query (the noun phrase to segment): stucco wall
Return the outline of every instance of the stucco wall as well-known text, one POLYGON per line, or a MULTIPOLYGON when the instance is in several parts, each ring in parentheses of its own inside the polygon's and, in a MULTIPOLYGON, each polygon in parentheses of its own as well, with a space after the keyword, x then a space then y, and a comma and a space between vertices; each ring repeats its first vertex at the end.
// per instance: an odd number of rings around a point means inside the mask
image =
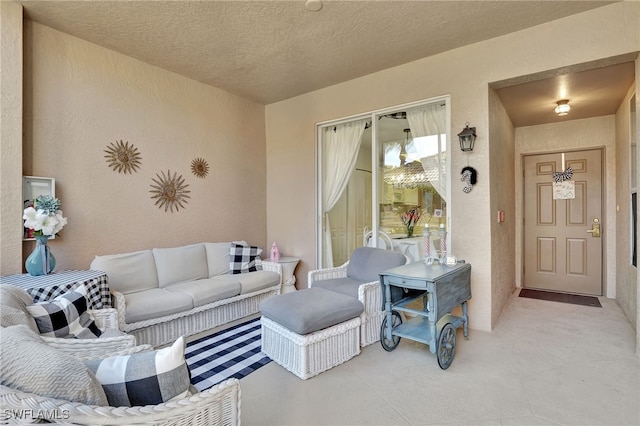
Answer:
POLYGON ((23 41, 22 30, 23 26, 22 11, 22 6, 13 2, 0 2, 0 91, 2 99, 0 105, 0 157, 2 161, 0 168, 0 198, 2 202, 0 208, 0 275, 5 275, 21 270, 21 246, 19 242, 22 237, 21 216, 22 191, 15 191, 16 187, 20 188, 22 181, 22 117, 23 113, 22 102, 22 77, 23 41))
MULTIPOLYGON (((50 244, 58 263, 57 269, 87 269, 94 255, 170 246, 206 241, 228 241, 239 238, 263 246, 266 242, 265 180, 266 176, 264 106, 161 69, 27 20, 25 24, 25 124, 23 174, 56 178, 56 192, 68 221, 59 238, 50 244), (152 179, 160 172, 182 175, 188 185, 190 198, 184 209, 171 213, 158 208, 150 198, 152 179), (138 147, 142 159, 139 171, 129 174, 114 172, 106 163, 104 150, 119 139, 138 147), (191 173, 191 161, 198 157, 205 159, 210 167, 208 176, 202 180, 191 173)), ((33 243, 24 243, 25 252, 30 251, 33 243)))
POLYGON ((630 174, 630 132, 630 101, 635 91, 635 85, 629 92, 617 113, 615 122, 616 134, 616 180, 616 258, 615 265, 617 270, 616 283, 616 297, 620 306, 633 325, 637 328, 637 298, 638 288, 637 281, 638 277, 637 268, 631 265, 631 234, 632 227, 631 223, 630 174))
POLYGON ((488 83, 623 54, 640 50, 640 2, 621 2, 490 40, 478 43, 383 71, 267 106, 267 180, 268 240, 276 239, 286 251, 303 258, 298 270, 299 287, 306 287, 306 272, 315 267, 315 198, 315 124, 377 109, 447 94, 451 95, 451 134, 457 134, 467 122, 477 127, 478 141, 472 154, 464 157, 458 149, 452 151, 452 171, 460 170, 468 162, 479 171, 479 182, 469 194, 452 190, 452 252, 472 263, 472 286, 473 298, 470 304, 470 327, 489 331, 492 326, 491 222, 494 215, 489 202, 494 195, 490 191, 489 172, 489 138, 488 83), (462 206, 475 206, 471 210, 462 206))
POLYGON ((505 109, 495 91, 490 88, 489 93, 490 137, 490 167, 489 171, 491 190, 490 213, 492 264, 491 278, 492 286, 492 317, 492 327, 496 322, 505 304, 515 289, 515 259, 513 255, 515 251, 515 234, 516 224, 523 223, 516 220, 515 199, 515 188, 516 184, 514 155, 515 149, 515 129, 505 109), (504 211, 504 222, 498 222, 498 211, 504 211))

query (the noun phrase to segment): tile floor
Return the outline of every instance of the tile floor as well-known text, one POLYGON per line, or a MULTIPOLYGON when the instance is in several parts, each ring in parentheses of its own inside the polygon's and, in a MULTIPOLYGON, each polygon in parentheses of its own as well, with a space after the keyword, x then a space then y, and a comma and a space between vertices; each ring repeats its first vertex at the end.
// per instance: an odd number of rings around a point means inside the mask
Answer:
POLYGON ((243 425, 488 425, 640 425, 640 361, 635 352, 634 331, 615 301, 601 297, 603 309, 522 298, 513 295, 492 333, 470 330, 470 341, 463 340, 462 330, 458 330, 455 358, 447 371, 441 370, 428 346, 403 339, 394 352, 387 352, 377 343, 366 347, 352 360, 305 381, 298 378, 273 362, 241 380, 241 409, 243 425))

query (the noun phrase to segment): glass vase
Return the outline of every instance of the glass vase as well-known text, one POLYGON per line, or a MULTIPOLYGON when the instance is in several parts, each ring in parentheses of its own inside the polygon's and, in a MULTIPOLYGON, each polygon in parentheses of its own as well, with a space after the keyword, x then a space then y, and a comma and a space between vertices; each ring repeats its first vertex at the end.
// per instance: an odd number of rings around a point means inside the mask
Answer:
POLYGON ((36 246, 34 250, 27 258, 25 263, 25 267, 28 273, 33 276, 46 275, 53 271, 56 262, 55 258, 51 252, 47 243, 49 236, 35 236, 36 242, 36 246))
POLYGON ((407 226, 407 238, 409 238, 413 237, 414 231, 414 226, 407 226))

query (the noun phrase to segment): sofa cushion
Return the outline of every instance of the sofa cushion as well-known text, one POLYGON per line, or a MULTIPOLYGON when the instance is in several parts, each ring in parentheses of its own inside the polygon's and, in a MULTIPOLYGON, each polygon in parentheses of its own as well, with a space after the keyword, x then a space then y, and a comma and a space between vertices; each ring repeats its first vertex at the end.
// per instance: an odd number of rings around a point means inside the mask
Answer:
POLYGON ((55 349, 48 345, 34 332, 25 325, 18 325, 0 329, 0 384, 19 391, 30 393, 44 397, 64 400, 89 405, 106 406, 108 402, 105 394, 100 384, 92 372, 79 359, 55 349))
POLYGON ((226 242, 220 243, 204 243, 207 258, 208 272, 209 277, 220 275, 228 274, 230 270, 230 243, 226 242))
POLYGON ((358 300, 348 296, 320 288, 311 288, 275 296, 263 300, 260 304, 260 310, 263 315, 297 334, 304 335, 323 329, 359 316, 364 310, 363 304, 358 300))
POLYGON ((110 406, 114 407, 156 405, 170 400, 174 398, 181 398, 187 395, 190 385, 190 374, 184 357, 185 345, 184 337, 180 337, 169 347, 154 351, 141 352, 128 355, 110 357, 102 359, 85 361, 85 363, 94 373, 104 390, 110 406))
POLYGON ((167 291, 166 289, 157 288, 125 295, 126 310, 125 317, 125 322, 130 323, 152 319, 185 311, 193 308, 193 302, 190 296, 186 294, 167 291))
POLYGON ((347 276, 359 281, 366 282, 379 281, 379 273, 394 267, 406 264, 406 257, 401 253, 370 247, 359 247, 354 250, 347 266, 347 276))
POLYGON ((161 288, 171 284, 190 281, 208 277, 207 255, 203 244, 195 244, 191 245, 168 248, 155 248, 152 250, 158 275, 158 283, 161 288))
POLYGON ((96 256, 91 264, 91 269, 105 272, 107 274, 110 288, 124 294, 142 291, 154 288, 158 288, 158 281, 156 267, 153 254, 151 250, 141 251, 119 254, 96 256))
POLYGON ((261 270, 253 272, 241 274, 234 276, 239 280, 241 288, 241 294, 246 294, 274 286, 280 283, 280 276, 278 273, 270 271, 261 270))
POLYGON ((32 331, 38 331, 35 321, 29 312, 27 311, 26 306, 32 304, 33 300, 26 291, 18 287, 6 284, 0 284, 0 326, 7 327, 14 325, 27 325, 32 331))
POLYGON ((230 266, 231 274, 238 274, 262 270, 261 260, 260 256, 262 252, 261 248, 244 244, 240 244, 232 242, 230 246, 230 266))
POLYGON ((353 297, 357 299, 359 286, 363 284, 363 282, 346 277, 341 278, 337 278, 322 280, 317 281, 313 283, 313 288, 323 288, 327 290, 333 291, 353 297))
POLYGON ((231 297, 236 296, 240 294, 241 287, 236 276, 228 275, 223 275, 215 277, 188 282, 169 285, 165 289, 170 292, 174 292, 188 295, 192 299, 194 307, 201 306, 231 297))
POLYGON ((26 307, 28 311, 33 317, 41 335, 51 337, 59 337, 92 338, 99 337, 101 333, 94 321, 92 317, 87 311, 87 301, 86 297, 87 291, 85 285, 79 285, 73 290, 63 294, 51 300, 30 305, 26 307))

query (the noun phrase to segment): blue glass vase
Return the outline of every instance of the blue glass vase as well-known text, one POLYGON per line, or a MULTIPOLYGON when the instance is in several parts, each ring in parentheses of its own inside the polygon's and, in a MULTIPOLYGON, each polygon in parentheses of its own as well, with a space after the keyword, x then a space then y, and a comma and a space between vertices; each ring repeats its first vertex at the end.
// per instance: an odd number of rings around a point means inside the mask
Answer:
POLYGON ((47 242, 50 236, 35 236, 36 242, 36 246, 34 250, 27 258, 25 263, 25 267, 28 273, 33 276, 46 275, 53 271, 56 262, 54 257, 49 248, 47 242))

